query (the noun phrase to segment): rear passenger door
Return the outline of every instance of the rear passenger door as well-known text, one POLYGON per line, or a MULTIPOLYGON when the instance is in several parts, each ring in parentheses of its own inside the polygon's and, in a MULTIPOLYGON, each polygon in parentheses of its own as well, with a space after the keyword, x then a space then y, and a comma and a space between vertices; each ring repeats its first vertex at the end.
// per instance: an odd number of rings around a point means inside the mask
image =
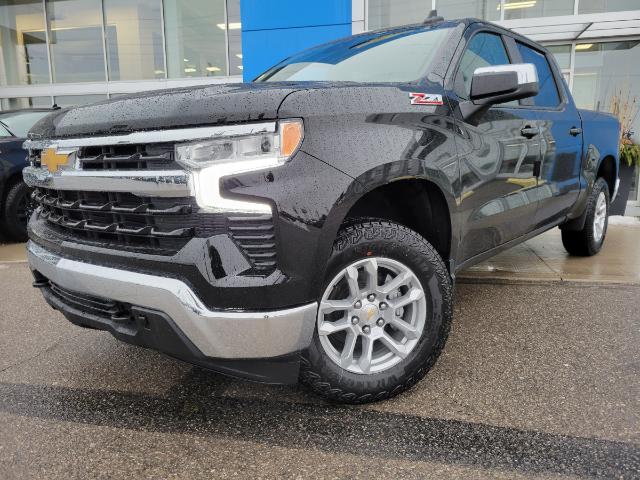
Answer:
MULTIPOLYGON (((503 104, 495 105, 472 121, 466 120, 459 115, 456 120, 460 128, 456 141, 460 164, 461 195, 459 201, 462 218, 461 246, 462 256, 458 261, 464 261, 525 234, 531 230, 537 206, 536 191, 537 183, 536 172, 540 158, 540 139, 536 132, 538 126, 536 112, 515 101, 503 104)), ((469 99, 472 75, 477 68, 518 62, 514 55, 513 39, 498 32, 480 30, 468 34, 467 44, 461 56, 453 79, 455 95, 451 95, 452 101, 462 102, 469 99)), ((457 105, 452 105, 454 112, 457 105)))
POLYGON ((531 99, 539 121, 542 153, 542 161, 538 189, 539 204, 536 216, 537 227, 562 219, 576 202, 580 191, 580 177, 583 147, 581 121, 577 108, 565 90, 565 85, 551 55, 539 49, 534 45, 517 40, 516 44, 522 63, 531 63, 536 66, 539 83, 539 94, 531 99))

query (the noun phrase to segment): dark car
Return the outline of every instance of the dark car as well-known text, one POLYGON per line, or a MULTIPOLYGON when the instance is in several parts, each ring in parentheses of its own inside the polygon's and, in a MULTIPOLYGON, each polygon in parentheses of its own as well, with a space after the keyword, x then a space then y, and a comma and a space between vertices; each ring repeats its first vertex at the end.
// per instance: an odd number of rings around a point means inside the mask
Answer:
POLYGON ((30 128, 39 120, 54 110, 50 109, 27 109, 4 111, 0 111, 0 235, 4 233, 12 240, 24 242, 27 238, 27 221, 33 209, 33 203, 30 198, 32 189, 25 184, 22 178, 22 169, 28 165, 27 156, 23 148, 23 144, 30 128))
POLYGON ((551 54, 535 42, 490 23, 472 19, 449 21, 433 18, 422 24, 393 28, 346 38, 300 53, 271 68, 251 83, 194 87, 139 94, 59 112, 35 124, 26 143, 32 165, 23 171, 39 205, 29 224, 28 257, 36 282, 47 301, 76 325, 106 330, 125 342, 155 349, 186 361, 235 376, 276 383, 301 381, 325 398, 357 404, 389 397, 413 385, 433 366, 446 341, 452 318, 452 290, 457 271, 559 225, 565 247, 572 255, 593 255, 601 249, 606 235, 609 203, 617 188, 619 123, 612 116, 578 110, 551 54))

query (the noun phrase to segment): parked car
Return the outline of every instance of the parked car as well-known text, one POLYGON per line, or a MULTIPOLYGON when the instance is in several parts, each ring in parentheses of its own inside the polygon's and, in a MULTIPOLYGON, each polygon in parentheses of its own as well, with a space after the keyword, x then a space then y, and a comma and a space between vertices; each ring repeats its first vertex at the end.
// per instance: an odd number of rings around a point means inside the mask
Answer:
POLYGON ((30 196, 32 190, 24 182, 22 178, 22 169, 28 165, 27 156, 22 146, 26 138, 28 130, 39 120, 53 111, 50 107, 49 109, 25 109, 0 112, 0 234, 5 233, 11 240, 20 241, 27 241, 27 221, 34 208, 30 196))
POLYGON ((423 24, 391 28, 342 39, 292 56, 247 84, 214 85, 144 93, 59 112, 36 123, 27 143, 31 165, 23 172, 39 206, 29 225, 28 258, 38 287, 48 302, 76 325, 106 330, 125 342, 159 350, 177 358, 224 373, 265 382, 285 383, 300 380, 322 396, 339 402, 360 403, 392 397, 415 383, 433 366, 446 341, 452 320, 453 284, 458 271, 558 225, 570 255, 595 255, 606 237, 609 204, 618 184, 618 123, 612 116, 577 109, 553 56, 538 43, 485 21, 429 19, 423 24))

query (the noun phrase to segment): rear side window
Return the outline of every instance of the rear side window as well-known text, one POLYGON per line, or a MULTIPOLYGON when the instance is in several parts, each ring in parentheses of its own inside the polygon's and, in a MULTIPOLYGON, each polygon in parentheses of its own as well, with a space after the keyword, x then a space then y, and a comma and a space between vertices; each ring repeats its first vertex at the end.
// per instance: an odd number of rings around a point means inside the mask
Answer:
POLYGON ((516 42, 519 51, 522 58, 523 63, 530 63, 534 64, 537 70, 539 85, 539 94, 533 98, 534 105, 544 107, 555 107, 559 105, 560 99, 556 83, 549 64, 544 54, 541 53, 523 44, 516 42))
POLYGON ((496 34, 485 32, 481 32, 474 36, 469 43, 460 63, 456 79, 456 89, 459 96, 468 99, 470 95, 472 77, 475 70, 482 67, 509 64, 510 62, 504 45, 500 36, 496 34))

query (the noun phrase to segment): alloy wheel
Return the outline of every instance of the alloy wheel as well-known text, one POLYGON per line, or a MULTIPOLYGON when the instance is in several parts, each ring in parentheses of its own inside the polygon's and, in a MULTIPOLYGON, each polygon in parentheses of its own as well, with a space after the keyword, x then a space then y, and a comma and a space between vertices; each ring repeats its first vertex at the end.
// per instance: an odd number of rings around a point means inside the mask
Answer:
POLYGON ((339 272, 328 285, 320 303, 317 320, 317 328, 321 345, 329 358, 343 369, 356 374, 369 374, 381 372, 396 365, 408 356, 417 344, 423 332, 427 310, 425 292, 419 280, 409 267, 393 259, 380 257, 371 257, 353 263, 339 272))

